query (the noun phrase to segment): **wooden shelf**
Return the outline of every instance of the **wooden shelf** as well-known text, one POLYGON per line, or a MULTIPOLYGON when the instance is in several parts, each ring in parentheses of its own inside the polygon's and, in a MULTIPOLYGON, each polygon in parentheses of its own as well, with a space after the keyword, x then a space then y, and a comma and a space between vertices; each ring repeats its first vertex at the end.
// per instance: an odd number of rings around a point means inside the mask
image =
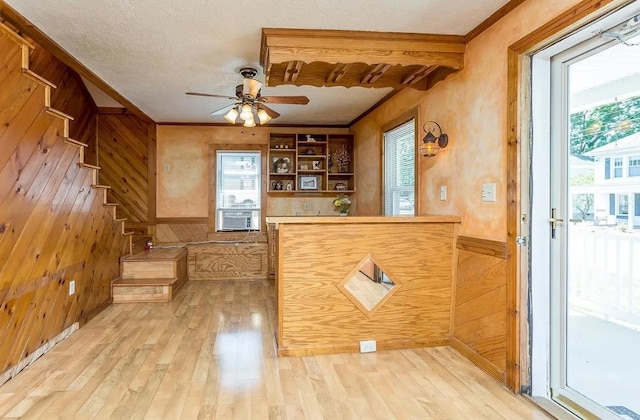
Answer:
POLYGON ((336 134, 308 133, 288 134, 272 133, 269 139, 269 154, 268 159, 272 171, 278 159, 285 158, 291 160, 288 163, 290 172, 285 173, 277 172, 270 172, 268 182, 268 193, 279 196, 310 195, 334 195, 338 193, 350 194, 355 192, 354 139, 353 134, 336 134), (351 158, 348 173, 329 172, 330 168, 336 169, 337 162, 332 158, 334 153, 342 149, 346 150, 351 158), (301 177, 316 177, 319 190, 300 190, 301 177), (344 185, 349 189, 341 191, 334 189, 336 184, 344 185), (307 141, 307 135, 312 136, 316 141, 307 141), (292 190, 286 190, 286 184, 292 184, 292 190), (274 189, 274 185, 282 186, 282 189, 274 189), (314 166, 313 161, 320 161, 314 166), (312 150, 314 154, 306 154, 312 150), (300 169, 302 165, 308 169, 300 169), (309 169, 313 167, 320 169, 309 169), (287 148, 282 147, 284 144, 287 148))

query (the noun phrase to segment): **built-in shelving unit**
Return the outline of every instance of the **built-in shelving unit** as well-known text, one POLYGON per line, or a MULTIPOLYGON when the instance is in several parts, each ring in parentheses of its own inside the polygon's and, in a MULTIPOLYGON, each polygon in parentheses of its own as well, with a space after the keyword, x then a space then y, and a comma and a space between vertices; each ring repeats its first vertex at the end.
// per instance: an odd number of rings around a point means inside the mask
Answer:
POLYGON ((354 137, 350 134, 321 134, 315 133, 293 134, 285 134, 271 133, 269 143, 269 177, 268 190, 270 194, 280 195, 308 193, 332 193, 341 192, 348 194, 355 192, 354 143, 354 137))

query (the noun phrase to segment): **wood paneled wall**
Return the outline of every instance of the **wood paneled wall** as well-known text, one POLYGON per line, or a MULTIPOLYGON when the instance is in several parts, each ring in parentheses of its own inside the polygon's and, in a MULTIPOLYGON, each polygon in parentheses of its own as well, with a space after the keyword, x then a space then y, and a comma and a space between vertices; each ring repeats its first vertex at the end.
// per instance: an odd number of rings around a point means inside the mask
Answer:
POLYGON ((122 235, 121 224, 115 223, 110 213, 103 205, 104 194, 102 190, 92 188, 94 169, 80 167, 83 148, 65 141, 66 135, 83 143, 91 142, 95 135, 95 107, 78 76, 37 45, 29 57, 30 69, 58 86, 53 90, 43 81, 21 69, 26 60, 21 55, 21 46, 0 27, 0 382, 15 374, 19 363, 77 322, 83 323, 110 301, 110 282, 119 275, 119 258, 128 246, 128 238, 122 235), (76 117, 72 122, 49 109, 45 105, 76 117), (68 282, 75 279, 76 293, 68 296, 68 282), (51 89, 50 104, 46 95, 51 89), (69 133, 66 124, 71 124, 69 133))
POLYGON ((469 358, 501 382, 505 382, 506 363, 507 277, 507 244, 502 242, 466 237, 459 237, 457 243, 458 253, 457 278, 455 287, 452 344, 456 349, 469 358))
POLYGON ((204 219, 204 223, 161 223, 156 225, 155 235, 157 243, 176 243, 197 242, 208 241, 208 228, 207 219, 204 219))
MULTIPOLYGON (((97 164, 101 167, 100 176, 100 183, 110 185, 111 189, 109 193, 111 200, 119 204, 118 213, 119 217, 127 218, 127 224, 145 224, 149 222, 149 168, 150 150, 150 138, 154 127, 133 114, 112 114, 98 113, 98 135, 97 164)), ((155 169, 155 161, 151 166, 155 169)))

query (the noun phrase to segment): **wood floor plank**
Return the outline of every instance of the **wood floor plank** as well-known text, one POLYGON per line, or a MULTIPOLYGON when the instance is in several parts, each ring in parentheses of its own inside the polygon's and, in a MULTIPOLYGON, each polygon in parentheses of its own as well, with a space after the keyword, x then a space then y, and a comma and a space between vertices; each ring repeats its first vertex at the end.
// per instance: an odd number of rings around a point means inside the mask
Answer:
POLYGON ((112 305, 16 377, 0 387, 0 418, 48 419, 85 418, 108 419, 402 419, 500 418, 517 419, 546 418, 542 412, 509 391, 450 347, 400 350, 366 354, 342 354, 276 358, 273 348, 273 286, 268 280, 248 282, 218 281, 189 282, 172 303, 140 303, 112 305))

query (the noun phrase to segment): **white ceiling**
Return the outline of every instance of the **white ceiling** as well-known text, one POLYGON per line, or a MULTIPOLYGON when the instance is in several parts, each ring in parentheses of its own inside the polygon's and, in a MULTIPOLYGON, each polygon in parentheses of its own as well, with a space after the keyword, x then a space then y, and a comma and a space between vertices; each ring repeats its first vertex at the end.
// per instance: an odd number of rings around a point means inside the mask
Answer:
MULTIPOLYGON (((6 0, 8 4, 29 20, 109 85, 157 122, 224 122, 221 116, 213 117, 208 113, 229 104, 227 99, 189 97, 183 92, 194 91, 234 96, 235 86, 243 80, 237 73, 239 68, 249 65, 260 69, 257 79, 264 80, 259 63, 261 32, 262 27, 380 31, 465 35, 508 1, 501 0, 326 0, 313 2, 301 0, 180 0, 125 0, 115 1, 93 0, 6 0)), ((272 105, 273 109, 283 114, 274 124, 347 124, 389 93, 391 89, 279 86, 274 88, 263 88, 262 95, 306 95, 311 99, 308 105, 272 105)), ((110 102, 97 97, 97 106, 114 106, 110 102)))

